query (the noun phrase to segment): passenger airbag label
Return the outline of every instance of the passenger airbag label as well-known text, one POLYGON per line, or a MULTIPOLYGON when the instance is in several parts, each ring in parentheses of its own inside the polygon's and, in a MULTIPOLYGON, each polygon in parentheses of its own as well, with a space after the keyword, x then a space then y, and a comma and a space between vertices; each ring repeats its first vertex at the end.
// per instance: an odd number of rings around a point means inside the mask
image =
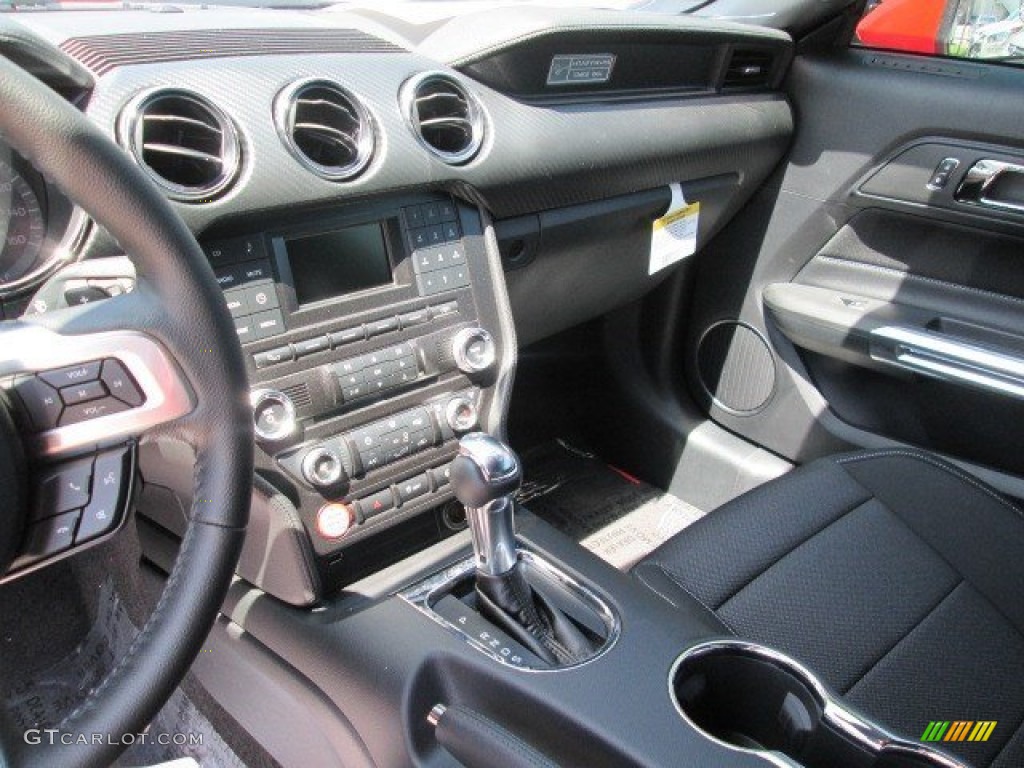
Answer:
POLYGON ((681 189, 681 184, 675 183, 670 185, 672 197, 668 211, 661 217, 653 222, 649 270, 649 276, 695 253, 697 249, 697 240, 700 206, 699 202, 687 203, 681 189))
POLYGON ((559 86, 577 84, 592 84, 609 82, 616 59, 614 54, 574 54, 572 55, 555 55, 552 59, 547 80, 547 86, 559 86))

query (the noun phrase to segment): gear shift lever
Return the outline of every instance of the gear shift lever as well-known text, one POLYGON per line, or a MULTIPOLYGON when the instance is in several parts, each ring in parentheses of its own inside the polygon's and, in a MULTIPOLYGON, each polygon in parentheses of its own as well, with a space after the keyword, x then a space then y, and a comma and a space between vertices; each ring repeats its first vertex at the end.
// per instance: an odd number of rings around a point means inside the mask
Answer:
POLYGON ((472 537, 477 570, 491 576, 501 576, 513 569, 517 561, 513 522, 513 498, 520 486, 522 477, 519 461, 511 449, 486 433, 472 433, 460 439, 459 452, 452 466, 452 483, 457 497, 464 506, 472 537))
POLYGON ((514 497, 520 486, 522 474, 518 459, 510 448, 486 433, 471 433, 460 439, 459 452, 452 465, 452 486, 458 500, 465 506, 474 549, 476 569, 476 593, 480 612, 550 664, 568 665, 582 660, 593 653, 595 645, 572 621, 527 580, 524 565, 518 559, 513 523, 514 497))

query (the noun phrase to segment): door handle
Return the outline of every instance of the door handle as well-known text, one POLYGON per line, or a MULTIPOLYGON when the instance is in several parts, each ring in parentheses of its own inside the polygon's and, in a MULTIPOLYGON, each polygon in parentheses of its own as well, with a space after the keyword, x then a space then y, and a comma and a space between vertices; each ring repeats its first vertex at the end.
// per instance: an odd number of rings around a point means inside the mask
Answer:
POLYGON ((956 191, 955 198, 960 202, 1010 212, 1024 213, 1024 165, 989 159, 983 159, 974 164, 968 171, 956 191), (1009 189, 996 190, 996 185, 1001 181, 1013 181, 1017 183, 1009 189))

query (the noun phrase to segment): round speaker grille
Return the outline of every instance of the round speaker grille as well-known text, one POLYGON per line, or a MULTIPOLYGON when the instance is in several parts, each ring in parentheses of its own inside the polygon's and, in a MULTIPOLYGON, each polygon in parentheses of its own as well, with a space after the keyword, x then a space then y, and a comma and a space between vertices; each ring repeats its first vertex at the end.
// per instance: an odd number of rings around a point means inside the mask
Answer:
POLYGON ((722 321, 707 329, 698 344, 697 365, 701 386, 716 405, 735 414, 746 415, 756 413, 768 404, 775 390, 775 363, 769 344, 756 329, 746 324, 734 321, 722 321))

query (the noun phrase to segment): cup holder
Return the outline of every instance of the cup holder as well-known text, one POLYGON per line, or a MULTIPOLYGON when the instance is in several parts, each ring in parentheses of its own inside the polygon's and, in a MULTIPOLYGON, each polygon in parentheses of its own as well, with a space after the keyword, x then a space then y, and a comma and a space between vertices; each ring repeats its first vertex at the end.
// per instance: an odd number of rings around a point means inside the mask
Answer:
POLYGON ((811 672, 785 655, 759 644, 725 639, 701 644, 686 651, 675 663, 670 674, 670 695, 683 719, 711 740, 732 749, 764 756, 771 764, 809 768, 836 768, 840 766, 871 768, 968 768, 957 760, 922 744, 903 740, 846 708, 811 672))

